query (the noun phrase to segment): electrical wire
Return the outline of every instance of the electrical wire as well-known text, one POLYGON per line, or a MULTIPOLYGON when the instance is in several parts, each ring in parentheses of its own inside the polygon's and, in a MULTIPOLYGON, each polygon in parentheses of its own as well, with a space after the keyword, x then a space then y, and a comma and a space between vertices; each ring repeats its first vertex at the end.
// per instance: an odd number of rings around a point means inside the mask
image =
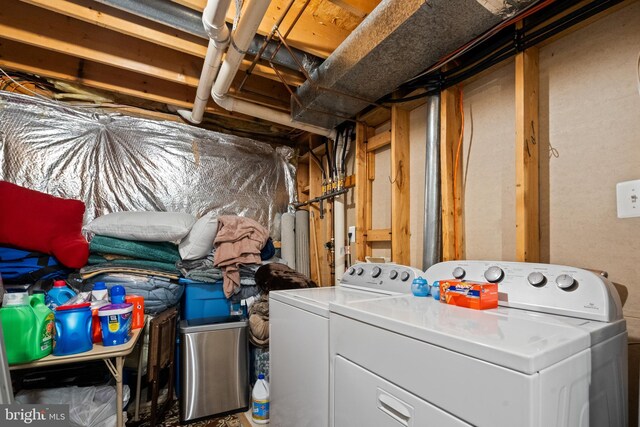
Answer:
POLYGON ((53 103, 57 103, 57 101, 53 99, 48 98, 44 96, 43 95, 31 90, 17 81, 13 79, 10 75, 6 73, 4 69, 0 68, 0 72, 10 80, 11 82, 25 90, 31 93, 37 97, 42 99, 53 103))
POLYGON ((324 181, 326 181, 327 178, 325 170, 323 165, 322 164, 322 160, 312 151, 314 150, 310 150, 309 153, 310 153, 310 157, 317 165, 319 167, 324 181))
POLYGON ((454 255, 454 259, 460 259, 460 250, 457 237, 458 236, 457 223, 457 177, 460 154, 462 144, 464 135, 464 126, 463 91, 461 85, 459 88, 459 108, 461 116, 461 126, 458 144, 457 146, 455 159, 453 173, 453 211, 454 215, 453 225, 454 255))

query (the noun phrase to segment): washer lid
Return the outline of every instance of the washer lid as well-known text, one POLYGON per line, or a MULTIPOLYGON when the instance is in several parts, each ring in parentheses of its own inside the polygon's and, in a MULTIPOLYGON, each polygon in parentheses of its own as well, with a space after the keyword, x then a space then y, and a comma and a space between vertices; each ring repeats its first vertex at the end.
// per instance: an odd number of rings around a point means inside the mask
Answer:
POLYGON ((330 302, 345 303, 377 298, 389 297, 389 294, 378 293, 370 291, 357 290, 341 286, 311 288, 277 291, 272 291, 268 294, 270 299, 276 300, 316 314, 328 318, 329 314, 329 306, 330 302))
POLYGON ((529 374, 535 373, 589 347, 594 336, 598 336, 602 339, 625 331, 624 320, 609 324, 581 319, 550 315, 503 307, 489 310, 475 310, 441 303, 429 297, 425 298, 404 295, 375 300, 362 301, 345 304, 331 303, 329 308, 332 312, 394 332, 498 365, 529 374))

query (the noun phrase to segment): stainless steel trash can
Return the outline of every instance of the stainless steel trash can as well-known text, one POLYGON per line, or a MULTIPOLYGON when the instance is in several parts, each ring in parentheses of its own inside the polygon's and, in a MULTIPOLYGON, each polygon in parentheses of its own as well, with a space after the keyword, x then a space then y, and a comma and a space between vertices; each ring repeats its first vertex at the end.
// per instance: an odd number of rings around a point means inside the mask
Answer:
POLYGON ((249 404, 247 321, 236 317, 230 318, 216 318, 180 321, 180 381, 181 387, 180 418, 182 422, 230 411, 247 408, 249 404))

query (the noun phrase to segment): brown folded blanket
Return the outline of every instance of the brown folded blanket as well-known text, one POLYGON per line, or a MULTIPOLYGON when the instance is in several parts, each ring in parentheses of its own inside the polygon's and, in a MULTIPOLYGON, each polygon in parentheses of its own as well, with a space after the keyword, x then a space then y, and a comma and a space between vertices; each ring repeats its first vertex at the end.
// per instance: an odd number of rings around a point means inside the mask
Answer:
POLYGON ((270 263, 262 266, 256 271, 255 276, 256 284, 262 293, 268 294, 271 290, 281 290, 317 287, 317 284, 307 277, 284 264, 276 263, 270 263))

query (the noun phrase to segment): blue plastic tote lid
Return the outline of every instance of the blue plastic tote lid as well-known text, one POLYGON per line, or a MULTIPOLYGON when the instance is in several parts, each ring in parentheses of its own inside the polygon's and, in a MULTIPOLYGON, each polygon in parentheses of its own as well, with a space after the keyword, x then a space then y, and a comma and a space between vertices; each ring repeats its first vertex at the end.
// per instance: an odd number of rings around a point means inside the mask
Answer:
POLYGON ((106 290, 107 288, 105 282, 96 282, 93 287, 93 290, 106 290))
POLYGON ((62 311, 76 309, 88 308, 91 305, 88 301, 84 303, 77 304, 63 305, 55 307, 55 311, 62 311))

